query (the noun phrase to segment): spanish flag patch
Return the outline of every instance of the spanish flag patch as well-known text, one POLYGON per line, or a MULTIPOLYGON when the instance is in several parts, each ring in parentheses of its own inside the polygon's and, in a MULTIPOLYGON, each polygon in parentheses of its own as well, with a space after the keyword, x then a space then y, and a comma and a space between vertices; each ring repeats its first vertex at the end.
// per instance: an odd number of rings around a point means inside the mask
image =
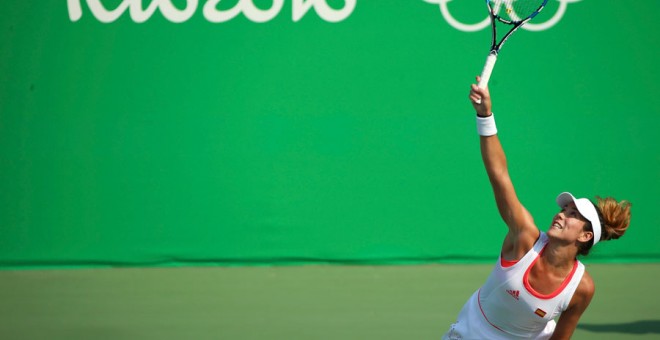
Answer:
POLYGON ((536 316, 537 314, 538 316, 544 318, 547 313, 541 309, 539 308, 537 308, 535 312, 536 316))

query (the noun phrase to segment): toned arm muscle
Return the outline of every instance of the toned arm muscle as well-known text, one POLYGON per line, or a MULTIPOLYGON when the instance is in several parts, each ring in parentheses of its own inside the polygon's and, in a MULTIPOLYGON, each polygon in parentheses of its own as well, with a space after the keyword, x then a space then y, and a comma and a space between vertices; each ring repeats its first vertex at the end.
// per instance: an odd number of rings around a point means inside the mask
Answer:
MULTIPOLYGON (((499 213, 509 230, 504 242, 502 251, 511 257, 518 258, 532 247, 540 232, 536 227, 532 217, 518 199, 508 169, 506 156, 497 134, 489 136, 480 136, 481 155, 492 188, 499 213)), ((478 116, 485 117, 492 115, 492 105, 488 89, 481 89, 473 84, 470 93, 470 98, 478 116), (481 103, 476 103, 477 99, 481 99, 481 103)))
POLYGON ((577 325, 580 318, 588 306, 595 292, 595 287, 591 276, 585 272, 573 297, 566 311, 561 314, 551 340, 559 340, 570 339, 577 325))

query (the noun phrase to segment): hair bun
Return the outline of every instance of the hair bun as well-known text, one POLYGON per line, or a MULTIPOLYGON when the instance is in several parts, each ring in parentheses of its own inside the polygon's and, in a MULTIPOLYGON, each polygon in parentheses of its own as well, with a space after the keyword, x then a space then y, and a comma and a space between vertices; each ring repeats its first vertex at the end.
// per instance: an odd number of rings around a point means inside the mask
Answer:
POLYGON ((625 200, 618 202, 614 198, 610 197, 605 198, 597 197, 598 204, 597 205, 602 212, 603 222, 603 230, 601 240, 607 240, 618 239, 625 233, 629 226, 631 217, 631 203, 625 200))

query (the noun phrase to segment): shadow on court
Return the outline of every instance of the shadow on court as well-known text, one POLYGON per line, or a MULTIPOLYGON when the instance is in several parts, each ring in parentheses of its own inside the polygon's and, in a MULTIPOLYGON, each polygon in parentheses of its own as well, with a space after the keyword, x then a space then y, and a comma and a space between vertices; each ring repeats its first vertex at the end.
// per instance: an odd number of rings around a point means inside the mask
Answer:
POLYGON ((617 324, 578 324, 578 328, 586 331, 602 333, 616 333, 639 334, 651 334, 653 333, 660 334, 660 320, 643 320, 617 324))

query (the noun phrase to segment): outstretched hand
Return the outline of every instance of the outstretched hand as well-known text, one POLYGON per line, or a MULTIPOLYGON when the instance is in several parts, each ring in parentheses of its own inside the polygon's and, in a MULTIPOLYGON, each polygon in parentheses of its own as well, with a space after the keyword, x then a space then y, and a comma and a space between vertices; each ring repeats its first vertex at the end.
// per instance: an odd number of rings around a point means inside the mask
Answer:
MULTIPOLYGON (((472 84, 470 92, 469 97, 474 108, 478 116, 486 117, 492 115, 492 104, 488 88, 479 88, 476 84, 472 84)), ((480 80, 480 77, 478 75, 476 78, 477 84, 480 80)))

